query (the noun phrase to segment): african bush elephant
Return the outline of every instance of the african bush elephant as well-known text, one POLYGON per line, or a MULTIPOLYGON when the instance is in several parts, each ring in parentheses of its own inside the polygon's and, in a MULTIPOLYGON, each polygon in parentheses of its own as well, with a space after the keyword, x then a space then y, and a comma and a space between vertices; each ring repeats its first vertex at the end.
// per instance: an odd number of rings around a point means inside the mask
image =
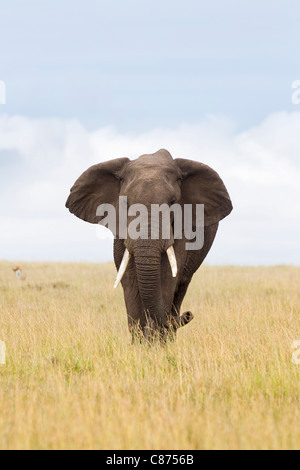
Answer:
MULTIPOLYGON (((92 166, 82 174, 72 188, 66 206, 71 212, 84 221, 105 224, 105 213, 98 211, 102 204, 110 204, 115 208, 117 219, 121 211, 119 201, 126 200, 129 208, 135 204, 142 204, 150 213, 152 208, 161 206, 185 208, 188 204, 192 209, 191 213, 193 230, 197 225, 197 217, 196 206, 204 208, 204 222, 202 226, 204 241, 199 249, 187 249, 188 238, 184 232, 174 238, 174 214, 170 211, 169 228, 170 236, 162 237, 162 227, 158 224, 155 238, 151 237, 154 222, 148 215, 148 236, 138 237, 120 235, 120 224, 115 228, 114 253, 115 264, 118 271, 117 284, 121 279, 128 316, 129 329, 133 338, 139 337, 148 339, 159 338, 164 341, 167 337, 174 337, 178 328, 188 323, 193 317, 191 312, 180 313, 181 305, 193 275, 202 263, 212 246, 218 227, 219 221, 228 215, 232 209, 232 204, 226 188, 218 174, 207 165, 182 158, 173 159, 167 150, 162 149, 153 154, 142 155, 135 160, 119 158, 92 166)), ((134 220, 133 215, 128 210, 126 224, 134 220)))

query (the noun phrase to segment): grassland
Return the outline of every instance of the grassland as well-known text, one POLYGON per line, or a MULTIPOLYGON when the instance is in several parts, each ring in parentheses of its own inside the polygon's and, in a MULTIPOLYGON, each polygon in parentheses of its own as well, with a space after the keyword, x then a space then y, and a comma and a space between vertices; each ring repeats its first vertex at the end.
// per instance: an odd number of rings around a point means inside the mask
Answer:
POLYGON ((196 314, 193 322, 178 332, 177 342, 164 346, 131 345, 121 287, 113 291, 114 265, 64 264, 23 264, 26 281, 16 281, 9 262, 0 262, 0 339, 6 342, 8 364, 0 366, 0 449, 300 449, 300 366, 292 363, 292 342, 300 338, 300 267, 202 267, 194 278, 185 301, 185 307, 196 314))

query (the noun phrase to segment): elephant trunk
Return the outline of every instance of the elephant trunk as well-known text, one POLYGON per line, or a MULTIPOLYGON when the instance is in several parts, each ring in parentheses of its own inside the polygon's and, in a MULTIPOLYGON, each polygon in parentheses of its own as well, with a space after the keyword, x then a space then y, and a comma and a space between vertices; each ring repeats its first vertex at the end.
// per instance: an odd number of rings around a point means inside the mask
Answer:
POLYGON ((154 248, 152 244, 150 248, 147 243, 139 243, 139 245, 135 247, 133 252, 134 256, 140 296, 142 303, 148 322, 154 322, 155 327, 168 327, 168 317, 162 296, 161 283, 161 252, 158 246, 154 248))
MULTIPOLYGON (((155 331, 159 332, 161 339, 163 339, 167 331, 174 332, 179 328, 189 323, 193 318, 193 314, 189 311, 177 316, 171 315, 166 309, 163 299, 161 285, 161 258, 162 252, 159 242, 155 242, 138 240, 131 244, 131 251, 134 258, 140 297, 146 318, 145 331, 145 337, 152 338, 155 331)), ((115 284, 117 286, 125 271, 131 255, 126 247, 124 254, 115 284)), ((172 246, 166 250, 168 256, 173 277, 177 276, 177 260, 172 246)))

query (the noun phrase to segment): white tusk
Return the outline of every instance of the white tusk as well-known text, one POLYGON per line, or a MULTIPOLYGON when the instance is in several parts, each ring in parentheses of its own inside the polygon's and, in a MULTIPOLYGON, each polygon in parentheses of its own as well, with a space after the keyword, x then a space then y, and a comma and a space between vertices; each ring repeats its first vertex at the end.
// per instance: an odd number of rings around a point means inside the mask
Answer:
POLYGON ((114 284, 114 288, 116 288, 121 280, 125 272, 130 258, 130 254, 128 250, 126 248, 125 250, 121 264, 114 284))
POLYGON ((177 263, 175 254, 173 246, 171 246, 167 249, 167 253, 171 268, 172 272, 172 276, 175 277, 176 277, 177 273, 177 263))

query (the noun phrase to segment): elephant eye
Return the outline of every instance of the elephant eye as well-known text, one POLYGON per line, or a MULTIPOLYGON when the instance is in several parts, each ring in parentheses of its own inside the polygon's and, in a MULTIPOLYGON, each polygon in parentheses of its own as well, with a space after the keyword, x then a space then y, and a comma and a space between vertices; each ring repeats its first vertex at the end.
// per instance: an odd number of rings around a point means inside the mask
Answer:
POLYGON ((176 203, 176 199, 174 198, 173 198, 170 203, 169 205, 171 206, 175 204, 176 203))

